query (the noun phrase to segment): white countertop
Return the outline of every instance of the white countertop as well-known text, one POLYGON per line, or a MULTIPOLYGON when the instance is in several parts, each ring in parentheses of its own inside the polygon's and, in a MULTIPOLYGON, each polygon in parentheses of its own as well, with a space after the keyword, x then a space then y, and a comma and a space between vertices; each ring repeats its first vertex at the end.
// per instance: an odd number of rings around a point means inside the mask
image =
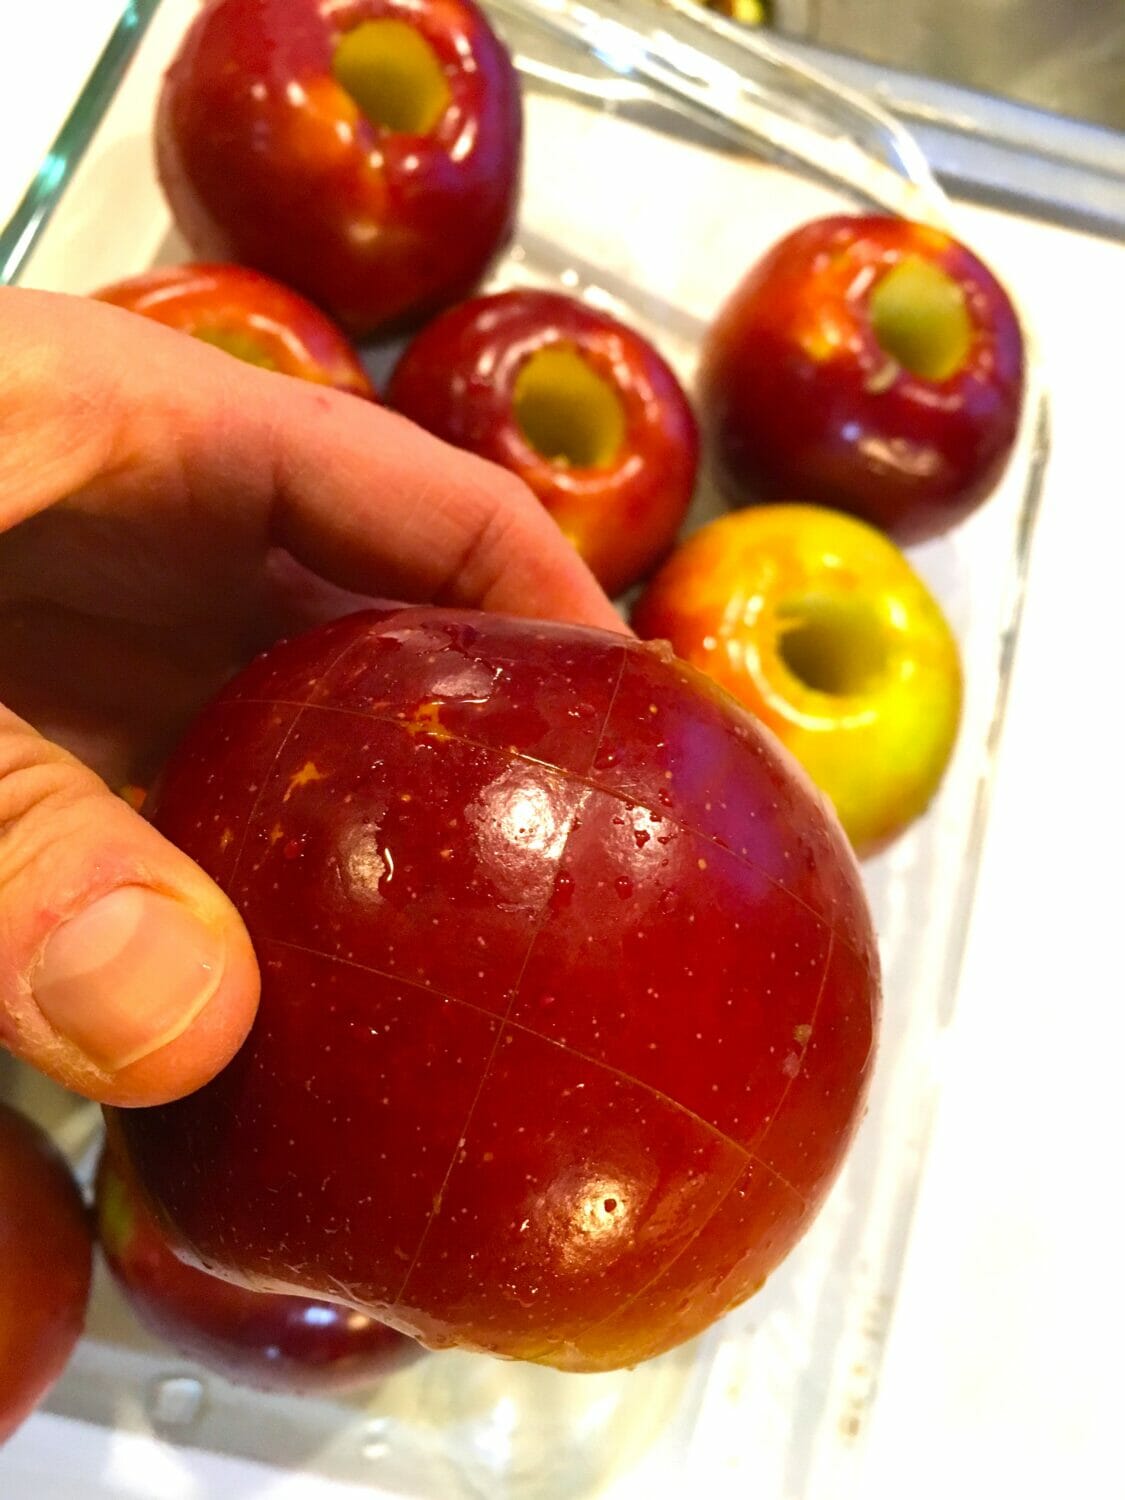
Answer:
MULTIPOLYGON (((1036 323, 1052 395, 1054 441, 960 995, 944 1046, 942 1095, 881 1381, 865 1440, 864 1500, 948 1500, 948 1495, 1125 1496, 1117 1433, 1125 1307, 1119 1249, 1118 1087, 1125 1042, 1125 984, 1120 957, 1125 823, 1117 783, 1122 755, 1120 666, 1125 510, 1121 460, 1125 372, 1125 246, 965 207, 964 236, 1005 273, 1036 323)), ((0 72, 0 221, 6 218, 51 139, 118 9, 117 0, 56 0, 49 12, 25 5, 6 16, 0 72)), ((312 1481, 277 1478, 256 1467, 181 1452, 170 1466, 150 1443, 120 1439, 114 1466, 123 1496, 313 1496, 312 1481)), ((95 1495, 87 1479, 108 1436, 55 1416, 38 1415, 0 1454, 0 1493, 15 1500, 95 1495)), ((727 1500, 720 1474, 700 1483, 707 1500, 727 1500)))

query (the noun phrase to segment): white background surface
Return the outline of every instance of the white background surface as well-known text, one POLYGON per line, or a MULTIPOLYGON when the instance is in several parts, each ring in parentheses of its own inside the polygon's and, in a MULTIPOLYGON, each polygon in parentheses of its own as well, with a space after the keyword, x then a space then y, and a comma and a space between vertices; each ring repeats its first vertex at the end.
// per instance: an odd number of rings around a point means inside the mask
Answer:
MULTIPOLYGON (((1125 433, 1125 247, 966 208, 963 233, 1008 279, 1036 322, 1054 403, 1054 445, 962 987, 946 1046, 941 1103, 882 1380, 866 1437, 865 1500, 949 1500, 950 1495, 1125 1497, 1119 1440, 1125 1314, 1119 1232, 1122 1067, 1125 1056, 1125 984, 1120 957, 1125 889, 1123 869, 1121 636, 1125 503, 1120 454, 1125 433)), ((0 1494, 7 1500, 94 1500, 96 1471, 113 1477, 115 1495, 234 1497, 340 1495, 348 1490, 267 1476, 252 1466, 178 1456, 132 1439, 117 1441, 57 1417, 37 1416, 0 1455, 0 1494)), ((74 96, 118 7, 117 0, 58 0, 49 9, 5 0, 0 72, 0 222, 10 213, 74 96)), ((705 1500, 727 1500, 708 1480, 705 1500)))

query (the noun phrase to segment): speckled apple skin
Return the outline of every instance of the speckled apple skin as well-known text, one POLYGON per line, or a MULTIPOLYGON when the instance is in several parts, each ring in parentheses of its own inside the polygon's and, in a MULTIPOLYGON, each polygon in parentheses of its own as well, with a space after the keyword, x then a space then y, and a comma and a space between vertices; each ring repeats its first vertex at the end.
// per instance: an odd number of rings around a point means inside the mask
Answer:
POLYGON ((243 673, 200 718, 168 766, 151 809, 157 826, 203 864, 243 912, 262 965, 262 1007, 246 1045, 223 1073, 192 1097, 160 1108, 114 1113, 142 1179, 199 1263, 251 1286, 340 1299, 440 1347, 453 1344, 582 1371, 631 1365, 687 1339, 758 1288, 808 1226, 836 1173, 859 1118, 871 1064, 880 999, 876 946, 856 864, 837 821, 787 752, 730 698, 664 650, 601 631, 443 609, 391 606, 340 620, 275 649, 243 673))

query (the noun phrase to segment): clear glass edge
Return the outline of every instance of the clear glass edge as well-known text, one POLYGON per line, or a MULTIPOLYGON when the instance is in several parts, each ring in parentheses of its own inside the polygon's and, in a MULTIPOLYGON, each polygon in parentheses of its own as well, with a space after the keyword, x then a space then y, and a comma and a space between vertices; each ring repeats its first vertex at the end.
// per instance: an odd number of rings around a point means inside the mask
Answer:
POLYGON ((24 195, 0 233, 0 286, 14 284, 93 138, 161 0, 128 0, 82 89, 24 195))

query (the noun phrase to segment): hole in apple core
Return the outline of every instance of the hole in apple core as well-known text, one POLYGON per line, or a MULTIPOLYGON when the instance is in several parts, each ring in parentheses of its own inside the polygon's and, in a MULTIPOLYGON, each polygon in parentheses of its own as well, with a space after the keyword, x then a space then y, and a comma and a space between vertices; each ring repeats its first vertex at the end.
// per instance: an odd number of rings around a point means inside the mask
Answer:
POLYGON ((871 606, 859 600, 821 595, 811 595, 785 602, 777 611, 779 658, 791 674, 808 689, 833 696, 853 696, 868 690, 887 670, 889 655, 886 627, 871 606))
POLYGON ((578 468, 595 468, 610 465, 617 456, 625 438, 625 413, 615 386, 598 374, 573 346, 560 344, 539 350, 525 361, 514 382, 513 411, 517 424, 526 441, 543 457, 558 464, 578 468))
POLYGON ((194 330, 194 336, 201 341, 218 348, 247 363, 269 370, 276 370, 278 366, 259 339, 247 330, 213 327, 201 327, 194 330))
POLYGON ((385 19, 364 22, 344 34, 335 48, 332 65, 333 76, 372 125, 394 132, 426 135, 438 124, 452 99, 442 65, 430 43, 413 26, 404 21, 385 19))
POLYGON ((919 256, 907 256, 877 281, 870 295, 869 310, 875 338, 885 353, 919 378, 941 382, 956 373, 966 361, 972 340, 972 326, 962 289, 955 280, 938 266, 919 256))

